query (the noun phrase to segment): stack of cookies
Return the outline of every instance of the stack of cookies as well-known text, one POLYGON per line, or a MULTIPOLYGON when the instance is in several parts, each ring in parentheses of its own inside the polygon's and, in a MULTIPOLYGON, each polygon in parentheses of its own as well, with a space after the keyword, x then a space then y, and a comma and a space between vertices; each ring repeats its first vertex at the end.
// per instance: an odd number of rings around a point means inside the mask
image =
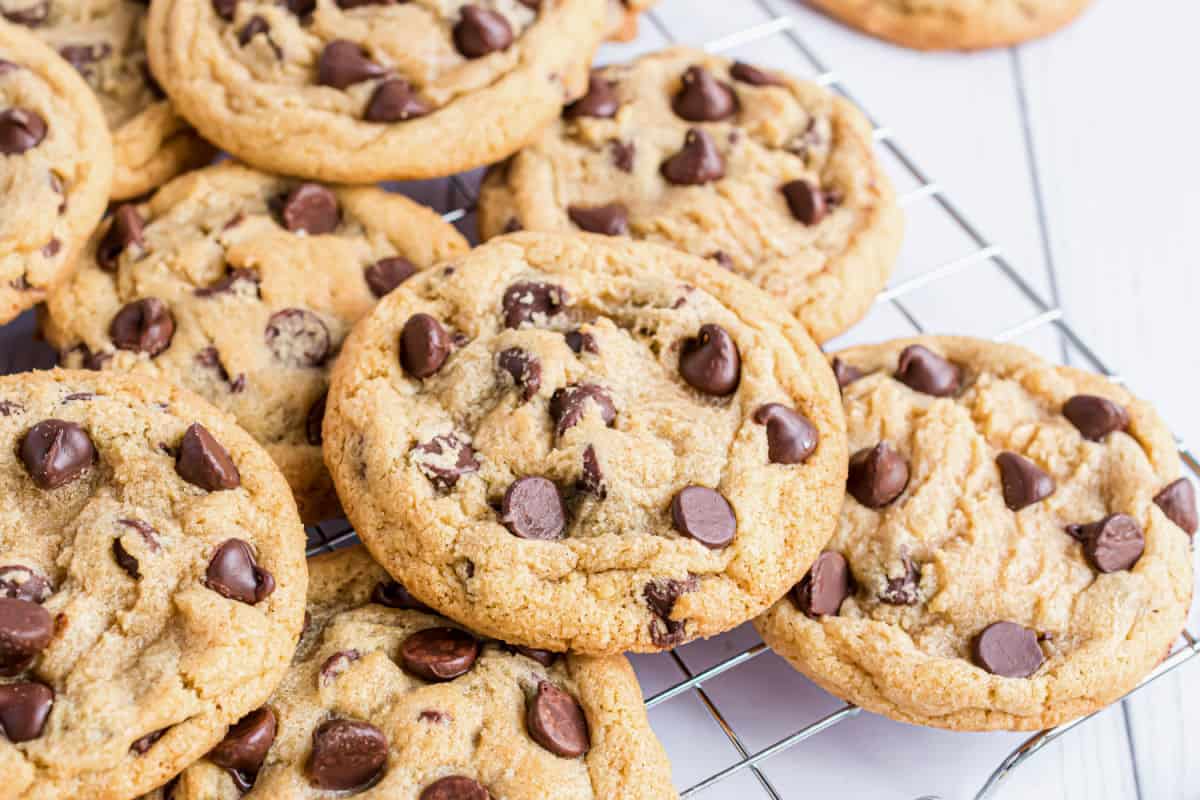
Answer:
POLYGON ((642 3, 601 0, 413 0, 182 0, 0 3, 0 301, 0 322, 33 305, 64 369, 0 378, 0 794, 0 798, 389 798, 409 800, 670 799, 675 791, 624 652, 659 652, 754 621, 768 644, 831 693, 900 720, 963 730, 1039 728, 1093 711, 1124 694, 1166 654, 1190 606, 1196 505, 1170 436, 1152 408, 1100 377, 1048 364, 1018 347, 950 336, 887 342, 826 356, 818 346, 857 323, 891 274, 904 223, 862 113, 827 90, 784 74, 682 47, 593 70, 600 41, 624 33, 642 3), (476 248, 433 211, 373 182, 446 176, 485 165, 476 248), (304 524, 346 516, 365 544, 306 560, 304 524), (220 149, 235 159, 201 167, 220 149))

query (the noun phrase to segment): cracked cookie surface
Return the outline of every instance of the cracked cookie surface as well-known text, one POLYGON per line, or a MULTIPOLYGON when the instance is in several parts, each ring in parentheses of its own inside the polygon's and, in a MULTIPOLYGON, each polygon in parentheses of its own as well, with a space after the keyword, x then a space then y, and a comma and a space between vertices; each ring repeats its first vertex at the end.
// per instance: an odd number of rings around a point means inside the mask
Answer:
POLYGON ((562 103, 584 91, 588 64, 605 33, 607 0, 479 0, 478 4, 451 0, 382 3, 359 0, 293 0, 283 4, 259 0, 172 0, 151 5, 148 35, 149 58, 156 75, 178 108, 205 136, 239 158, 265 169, 322 180, 353 182, 445 176, 495 161, 514 152, 559 112, 562 103))
POLYGON ((309 622, 288 675, 263 709, 230 731, 224 743, 170 784, 170 800, 236 800, 240 797, 285 800, 326 797, 336 789, 356 798, 420 799, 594 800, 667 800, 675 797, 666 756, 650 729, 634 673, 624 657, 592 658, 516 649, 494 640, 480 639, 418 604, 358 546, 310 559, 309 622))
POLYGON ((0 325, 45 299, 47 293, 69 274, 77 256, 104 211, 113 172, 112 147, 100 107, 82 79, 50 49, 20 27, 0 22, 0 325))
POLYGON ((549 231, 583 230, 666 244, 717 263, 773 294, 802 321, 818 342, 834 337, 863 316, 890 273, 901 242, 903 222, 889 181, 873 153, 870 126, 854 106, 815 84, 686 48, 671 48, 627 64, 602 67, 592 72, 588 94, 572 105, 532 143, 488 173, 480 192, 479 230, 483 239, 518 229, 549 231))
POLYGON ((836 696, 902 721, 962 730, 1041 729, 1096 710, 1127 692, 1164 658, 1184 624, 1194 589, 1190 537, 1197 527, 1194 491, 1182 474, 1175 442, 1151 407, 1104 377, 1051 365, 1020 347, 955 337, 929 337, 854 348, 838 353, 834 364, 843 385, 851 457, 846 495, 837 532, 806 579, 756 623, 767 644, 836 696))
POLYGON ((190 393, 144 378, 60 370, 0 377, 0 583, 0 797, 33 800, 133 797, 157 786, 218 743, 228 725, 262 703, 282 679, 302 627, 306 581, 303 531, 285 482, 265 452, 226 417, 190 393))
POLYGON ((840 401, 824 358, 797 322, 753 286, 702 260, 662 247, 596 236, 519 233, 483 245, 462 258, 416 276, 383 301, 353 332, 334 371, 325 426, 326 461, 356 529, 378 559, 421 600, 477 630, 517 645, 590 653, 660 650, 731 628, 765 609, 799 578, 832 532, 846 467, 840 401))
POLYGON ((351 326, 382 296, 418 270, 467 250, 467 242, 433 211, 400 195, 369 187, 331 187, 272 176, 233 164, 224 164, 179 177, 142 204, 121 206, 91 239, 77 274, 50 299, 43 327, 48 341, 61 351, 64 365, 163 377, 191 389, 230 414, 267 449, 287 477, 305 519, 314 522, 336 515, 339 506, 321 457, 320 427, 329 368, 351 326))
POLYGON ((1073 21, 1089 4, 1091 0, 812 0, 812 4, 844 22, 863 31, 904 46, 924 50, 958 49, 972 50, 1011 45, 1049 34, 1073 21))

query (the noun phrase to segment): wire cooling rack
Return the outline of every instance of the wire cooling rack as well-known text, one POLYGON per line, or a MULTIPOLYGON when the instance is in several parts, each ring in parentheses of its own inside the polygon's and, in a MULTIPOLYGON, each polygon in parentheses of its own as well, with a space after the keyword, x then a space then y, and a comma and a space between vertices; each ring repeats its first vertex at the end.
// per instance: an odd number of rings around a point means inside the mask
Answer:
MULTIPOLYGON (((1050 335, 1060 356, 1121 383, 1121 379, 1065 319, 1062 308, 1046 299, 1007 259, 1002 249, 987 239, 937 182, 930 179, 892 133, 867 112, 877 144, 899 172, 900 201, 910 215, 932 213, 962 236, 966 251, 903 270, 880 296, 865 325, 875 339, 950 329, 926 319, 941 303, 977 303, 971 317, 989 321, 996 319, 995 291, 1014 292, 1028 312, 1007 318, 987 335, 1000 342, 1050 335), (967 277, 969 284, 950 285, 967 277)), ((721 676, 746 666, 769 650, 758 640, 724 649, 717 661, 697 670, 676 650, 650 657, 668 660, 683 678, 655 691, 645 700, 648 710, 689 695, 695 697, 737 754, 731 763, 698 779, 680 793, 685 798, 697 797, 718 784, 729 784, 734 777, 749 774, 764 796, 780 800, 788 796, 769 779, 762 766, 767 760, 859 715, 862 709, 847 703, 761 747, 750 747, 726 709, 729 701, 708 688, 721 676)), ((713 53, 747 53, 747 61, 769 46, 783 45, 811 71, 811 79, 863 106, 799 33, 796 20, 780 9, 780 0, 749 0, 741 4, 754 10, 761 21, 742 27, 727 19, 733 29, 698 45, 713 53)), ((405 187, 443 210, 446 221, 464 224, 470 236, 479 173, 405 187)), ((0 330, 0 374, 52 366, 55 355, 32 337, 33 322, 30 314, 0 330)), ((992 798, 1010 774, 1049 744, 1090 719, 1091 715, 1030 736, 986 775, 974 799, 992 798)), ((341 519, 309 528, 309 555, 329 551, 356 541, 355 532, 341 519)), ((1200 638, 1186 629, 1172 653, 1132 693, 1200 654, 1200 638)), ((661 40, 677 41, 665 13, 653 10, 644 16, 661 40)), ((1193 479, 1200 478, 1200 462, 1181 441, 1178 450, 1193 479)), ((717 639, 740 643, 746 637, 727 634, 717 639)), ((679 754, 671 754, 678 768, 679 754)))

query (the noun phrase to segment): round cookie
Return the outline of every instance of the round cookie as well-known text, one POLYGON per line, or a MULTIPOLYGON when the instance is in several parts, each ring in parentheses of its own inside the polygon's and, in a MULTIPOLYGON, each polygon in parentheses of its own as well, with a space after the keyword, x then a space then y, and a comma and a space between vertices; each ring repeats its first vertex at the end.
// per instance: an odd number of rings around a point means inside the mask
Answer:
POLYGON ((43 300, 48 292, 68 274, 83 244, 103 214, 113 173, 112 146, 100 107, 82 79, 50 49, 21 28, 0 21, 0 325, 43 300))
POLYGON ((925 337, 845 350, 833 362, 843 388, 851 455, 847 492, 837 532, 803 581, 755 624, 767 643, 809 677, 836 696, 898 720, 959 730, 1039 730, 1094 711, 1122 696, 1164 658, 1184 624, 1193 587, 1190 536, 1197 529, 1193 487, 1183 478, 1174 440, 1150 406, 1099 375, 1048 364, 1023 348, 967 338, 925 337))
POLYGON ((377 557, 416 597, 474 629, 518 645, 591 654, 661 650, 732 628, 767 608, 798 580, 832 533, 846 468, 843 422, 835 384, 821 354, 798 323, 756 288, 705 261, 662 247, 596 236, 520 233, 483 245, 445 268, 420 273, 387 298, 354 329, 335 368, 324 429, 326 461, 356 530, 377 557))
POLYGON ((148 4, 142 0, 0 0, 0 14, 12 21, 29 27, 36 36, 51 46, 82 75, 99 100, 113 138, 115 169, 111 191, 112 198, 122 199, 142 195, 181 172, 208 163, 214 152, 173 110, 148 71, 145 50, 145 20, 148 4))
POLYGON ((973 50, 1012 45, 1050 34, 1074 20, 1089 4, 1091 0, 923 0, 919 4, 894 0, 811 0, 812 4, 845 23, 877 37, 908 47, 923 50, 973 50))
POLYGON ((350 327, 385 293, 417 270, 468 249, 463 236, 431 210, 400 195, 372 187, 329 187, 279 178, 227 163, 178 177, 142 205, 122 205, 92 239, 74 278, 49 299, 43 327, 47 340, 61 351, 64 366, 117 370, 164 377, 198 393, 231 415, 266 448, 288 478, 305 521, 317 522, 338 514, 337 498, 322 461, 320 431, 329 367, 350 327))
POLYGON ((480 192, 479 229, 484 238, 519 229, 554 231, 582 230, 662 243, 716 261, 781 299, 820 343, 839 334, 863 316, 890 273, 902 236, 902 216, 887 178, 873 154, 870 126, 857 110, 822 87, 690 49, 674 47, 627 64, 594 70, 587 96, 571 106, 535 142, 489 173, 480 192))
POLYGON ((627 800, 664 800, 675 797, 666 756, 649 727, 638 682, 624 657, 593 658, 513 648, 493 640, 480 639, 420 605, 358 546, 310 559, 309 623, 287 677, 267 705, 232 730, 223 744, 172 782, 170 800, 236 800, 244 795, 248 800, 327 797, 332 790, 348 791, 350 796, 394 800, 484 800, 491 797, 513 800, 620 798, 627 800))
POLYGON ((178 108, 205 136, 248 163, 281 173, 350 183, 445 176, 493 162, 516 151, 558 114, 563 103, 585 91, 589 63, 605 32, 607 0, 481 0, 476 4, 430 0, 402 3, 379 3, 348 0, 173 0, 151 4, 148 36, 149 59, 156 75, 178 108))
POLYGON ((220 742, 227 726, 262 703, 282 680, 302 626, 307 579, 303 531, 285 482, 263 449, 226 417, 192 394, 147 378, 58 370, 0 377, 0 595, 0 771, 4 796, 35 800, 133 797, 160 784, 220 742))

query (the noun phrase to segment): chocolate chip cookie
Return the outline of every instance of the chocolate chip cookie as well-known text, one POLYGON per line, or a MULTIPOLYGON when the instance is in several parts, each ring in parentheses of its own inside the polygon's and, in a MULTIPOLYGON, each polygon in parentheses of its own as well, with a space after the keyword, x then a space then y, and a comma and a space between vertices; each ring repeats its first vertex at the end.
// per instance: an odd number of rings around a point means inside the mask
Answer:
POLYGON ((325 797, 338 790, 351 796, 412 800, 518 800, 616 798, 627 800, 664 800, 675 797, 665 756, 648 725, 639 686, 624 657, 592 658, 515 647, 475 636, 422 606, 373 562, 363 547, 355 547, 311 559, 310 620, 288 675, 272 699, 231 728, 223 742, 160 793, 174 800, 220 800, 325 797))
POLYGON ((799 579, 832 532, 847 467, 843 423, 835 380, 803 328, 765 294, 711 263, 659 246, 597 236, 519 233, 487 243, 445 267, 420 273, 389 296, 355 328, 334 371, 325 426, 326 460, 352 523, 378 559, 422 601, 475 629, 517 645, 595 654, 660 650, 731 628, 766 609, 799 579))
POLYGON ((171 0, 151 6, 148 39, 150 65, 179 110, 208 138, 245 161, 265 169, 322 180, 353 182, 444 176, 493 162, 512 153, 557 115, 563 103, 585 91, 589 63, 606 30, 606 0, 481 0, 471 3, 419 0, 403 3, 337 0, 171 0))
POLYGON ((641 13, 654 4, 658 0, 607 0, 608 5, 609 33, 609 39, 615 41, 629 41, 636 38, 638 29, 638 18, 641 13))
POLYGON ((900 0, 812 0, 813 5, 852 26, 872 35, 912 48, 923 50, 951 49, 972 50, 1011 45, 1049 34, 1074 20, 1089 4, 1090 0, 923 0, 917 3, 900 0))
POLYGON ((602 68, 592 72, 587 95, 565 108, 561 119, 506 163, 490 171, 481 190, 479 221, 483 238, 515 230, 584 231, 664 243, 705 258, 752 281, 784 302, 820 343, 845 330, 866 312, 891 270, 901 242, 902 219, 889 182, 873 153, 869 124, 852 105, 814 84, 690 49, 676 48, 643 57, 632 64, 602 68))
POLYGON ((1193 589, 1190 538, 1198 527, 1194 489, 1183 477, 1173 438, 1150 406, 1104 378, 1068 367, 1052 366, 1023 348, 964 338, 928 337, 847 349, 832 361, 843 388, 851 453, 846 493, 838 531, 803 580, 756 624, 767 643, 813 680, 837 696, 898 720, 961 730, 1038 730, 1093 711, 1125 694, 1165 656, 1184 624, 1193 589))
POLYGON ((43 300, 50 289, 66 277, 85 242, 104 211, 113 172, 112 147, 100 107, 82 79, 50 49, 19 27, 0 22, 0 187, 0 325, 43 300))
POLYGON ((467 242, 434 212, 399 195, 374 188, 331 187, 275 177, 233 164, 225 164, 184 175, 164 187, 146 203, 121 205, 89 243, 78 274, 48 301, 44 328, 47 339, 61 351, 63 365, 162 376, 195 391, 235 417, 273 456, 291 485, 306 521, 318 521, 338 513, 337 499, 321 458, 321 425, 329 367, 351 325, 382 296, 423 267, 467 250, 467 242))
POLYGON ((23 373, 0 379, 0 600, 0 796, 30 800, 134 797, 159 785, 219 742, 227 726, 263 703, 283 678, 302 626, 307 581, 303 530, 284 480, 265 452, 244 432, 197 396, 149 378, 71 371, 23 373))

